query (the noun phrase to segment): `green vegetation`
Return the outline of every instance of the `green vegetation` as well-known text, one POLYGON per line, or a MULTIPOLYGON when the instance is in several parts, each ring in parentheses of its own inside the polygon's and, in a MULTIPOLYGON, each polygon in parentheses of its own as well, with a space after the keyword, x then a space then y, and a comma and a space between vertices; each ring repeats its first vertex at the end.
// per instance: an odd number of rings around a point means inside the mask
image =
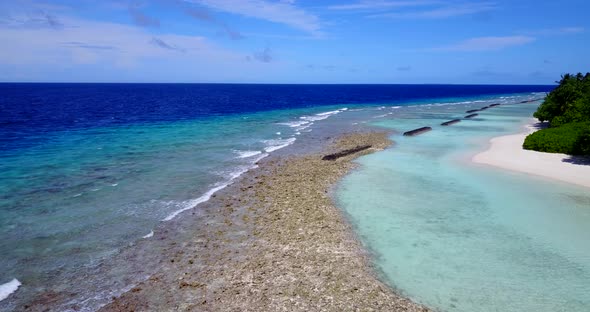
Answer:
POLYGON ((538 131, 528 136, 523 144, 523 148, 538 151, 556 153, 563 153, 573 155, 590 155, 590 73, 583 75, 579 73, 576 75, 565 74, 559 83, 559 86, 549 93, 545 100, 533 115, 542 122, 549 121, 549 128, 538 131))
POLYGON ((526 149, 553 153, 561 153, 575 155, 590 155, 590 122, 584 123, 568 123, 558 127, 553 127, 538 131, 528 136, 522 146, 526 149))

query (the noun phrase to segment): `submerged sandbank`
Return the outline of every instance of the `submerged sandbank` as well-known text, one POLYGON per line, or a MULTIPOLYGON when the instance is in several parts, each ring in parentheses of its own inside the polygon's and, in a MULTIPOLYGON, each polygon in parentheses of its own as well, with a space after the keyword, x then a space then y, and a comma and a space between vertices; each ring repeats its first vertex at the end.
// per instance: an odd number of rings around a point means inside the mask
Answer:
POLYGON ((235 311, 336 311, 372 310, 385 311, 428 311, 426 308, 398 295, 376 277, 367 253, 356 238, 342 213, 333 203, 329 195, 330 187, 355 166, 351 161, 361 155, 382 149, 391 144, 386 133, 357 133, 337 138, 319 154, 304 156, 278 156, 262 161, 260 167, 245 174, 238 182, 211 199, 211 218, 206 227, 195 230, 194 239, 169 255, 169 260, 163 269, 104 307, 101 311, 163 310, 235 311), (322 156, 368 145, 372 147, 332 160, 322 160, 322 156))
POLYGON ((518 134, 497 137, 490 140, 490 147, 485 151, 473 156, 472 161, 476 163, 488 165, 509 170, 540 176, 587 187, 590 187, 590 160, 582 158, 578 158, 563 154, 547 153, 525 150, 522 146, 526 136, 538 130, 540 125, 533 119, 526 127, 525 131, 518 134))

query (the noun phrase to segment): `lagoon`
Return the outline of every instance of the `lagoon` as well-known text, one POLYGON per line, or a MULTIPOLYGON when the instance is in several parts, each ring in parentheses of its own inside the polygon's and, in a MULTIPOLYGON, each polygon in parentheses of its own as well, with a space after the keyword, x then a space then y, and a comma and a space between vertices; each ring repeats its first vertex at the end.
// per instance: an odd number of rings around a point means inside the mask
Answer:
MULTIPOLYGON (((472 155, 484 149, 490 138, 520 131, 537 107, 538 102, 530 104, 508 104, 481 112, 478 117, 447 127, 435 126, 431 132, 415 137, 391 136, 396 144, 390 149, 358 159, 360 167, 337 186, 337 202, 345 210, 363 242, 373 252, 375 265, 390 285, 414 300, 441 311, 587 311, 590 303, 590 251, 587 247, 590 240, 590 193, 584 188, 546 179, 474 164, 470 160, 472 155)), ((462 116, 464 106, 431 106, 403 112, 394 111, 390 118, 373 122, 378 126, 399 132, 427 125, 438 125, 442 121, 462 116)))

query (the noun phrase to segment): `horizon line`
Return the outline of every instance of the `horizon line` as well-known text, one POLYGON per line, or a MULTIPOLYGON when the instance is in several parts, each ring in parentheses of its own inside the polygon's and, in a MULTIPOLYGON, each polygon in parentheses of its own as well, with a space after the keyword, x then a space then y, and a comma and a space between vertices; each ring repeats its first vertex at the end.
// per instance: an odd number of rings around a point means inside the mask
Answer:
POLYGON ((253 82, 83 82, 71 82, 65 81, 61 82, 25 81, 20 82, 18 81, 0 81, 0 84, 214 84, 219 85, 223 84, 232 85, 457 85, 464 86, 468 85, 479 86, 548 86, 557 85, 559 82, 554 82, 550 84, 522 84, 506 83, 508 84, 500 83, 275 83, 253 82))

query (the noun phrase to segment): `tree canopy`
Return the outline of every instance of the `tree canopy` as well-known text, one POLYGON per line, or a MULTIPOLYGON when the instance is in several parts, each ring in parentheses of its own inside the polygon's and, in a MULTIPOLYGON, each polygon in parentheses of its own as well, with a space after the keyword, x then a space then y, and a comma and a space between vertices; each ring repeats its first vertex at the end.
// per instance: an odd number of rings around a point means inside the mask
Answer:
POLYGON ((527 137, 523 145, 525 149, 556 153, 562 153, 576 155, 590 155, 590 73, 583 74, 579 72, 577 75, 567 74, 563 75, 557 87, 549 93, 544 101, 533 115, 542 122, 549 121, 549 128, 535 132, 527 137))
POLYGON ((590 73, 583 74, 579 73, 577 75, 565 74, 559 82, 559 86, 549 93, 545 100, 533 115, 541 121, 549 121, 551 127, 557 127, 565 123, 590 121, 590 73))

